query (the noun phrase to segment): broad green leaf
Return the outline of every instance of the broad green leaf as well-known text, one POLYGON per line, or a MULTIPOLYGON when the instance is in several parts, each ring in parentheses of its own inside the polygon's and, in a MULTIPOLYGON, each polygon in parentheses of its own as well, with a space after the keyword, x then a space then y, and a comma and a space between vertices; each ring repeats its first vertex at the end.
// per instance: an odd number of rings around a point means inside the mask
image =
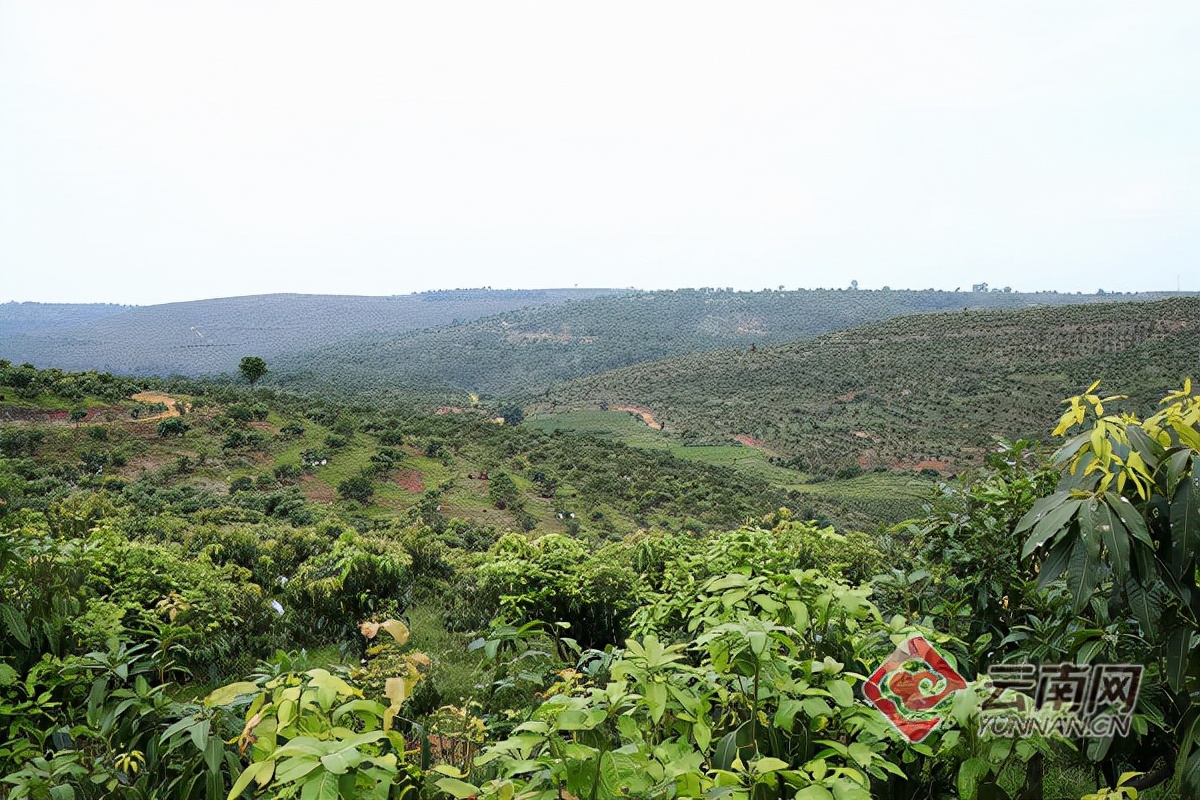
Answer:
POLYGON ((274 761, 263 761, 249 764, 235 782, 226 800, 233 800, 241 796, 244 790, 254 781, 264 774, 269 779, 274 770, 275 765, 274 761))
POLYGON ((774 723, 775 727, 786 732, 790 732, 793 726, 795 717, 803 708, 801 701, 793 698, 787 698, 780 702, 774 718, 774 723))
POLYGON ((957 786, 960 800, 976 800, 978 796, 980 783, 991 773, 991 764, 984 758, 974 757, 966 760, 959 765, 957 777, 957 786))
POLYGON ((782 770, 789 768, 788 762, 778 758, 766 756, 753 761, 750 768, 757 774, 765 774, 782 770))
MULTIPOLYGON (((644 686, 644 696, 652 718, 656 724, 661 721, 666 709, 667 693, 666 683, 651 681, 644 686)), ((559 716, 561 728, 562 715, 559 716)), ((582 714, 584 712, 574 712, 582 714)))
POLYGON ((1187 671, 1191 650, 1192 628, 1186 624, 1175 627, 1167 638, 1164 648, 1168 682, 1172 689, 1177 692, 1181 690, 1187 671))
MULTIPOLYGON (((850 783, 844 780, 839 780, 833 787, 833 793, 835 800, 872 800, 871 796, 868 790, 858 785, 850 783)), ((904 773, 896 768, 899 773, 898 777, 905 777, 904 773)))
POLYGON ((24 618, 13 605, 3 604, 0 607, 0 615, 3 619, 6 627, 9 632, 22 646, 27 648, 31 645, 31 641, 28 627, 24 618))
POLYGON ((1091 598, 1099 577, 1100 531, 1091 510, 1085 506, 1081 509, 1079 525, 1079 538, 1072 551, 1067 567, 1066 585, 1073 599, 1073 613, 1080 613, 1091 598))
POLYGON ((302 800, 338 800, 339 791, 338 776, 325 772, 321 772, 304 783, 300 796, 302 800))
POLYGON ((726 734, 718 741, 712 756, 712 768, 720 770, 729 770, 737 756, 738 749, 737 738, 737 731, 726 734))
POLYGON ((1158 637, 1158 625, 1161 609, 1159 602, 1152 589, 1144 586, 1129 576, 1125 582, 1125 590, 1128 601, 1141 628, 1144 636, 1151 641, 1155 641, 1158 637))
POLYGON ((1196 748, 1188 755, 1185 767, 1181 775, 1181 787, 1185 797, 1200 797, 1200 748, 1196 748))
POLYGON ((275 772, 275 781, 280 784, 290 784, 299 781, 320 766, 320 761, 314 756, 297 756, 279 760, 276 753, 277 765, 275 772))
POLYGON ((871 748, 865 744, 860 742, 852 742, 849 746, 848 750, 850 757, 862 767, 868 769, 875 755, 871 748))
POLYGON ((203 702, 207 707, 223 706, 232 703, 237 697, 258 692, 260 687, 252 682, 243 681, 221 687, 206 696, 203 702))
POLYGON ((1150 470, 1154 470, 1163 454, 1163 447, 1152 439, 1140 425, 1130 424, 1124 429, 1131 446, 1140 456, 1150 470))
POLYGON ((1108 560, 1117 581, 1122 583, 1130 571, 1130 535, 1119 516, 1112 508, 1106 497, 1096 513, 1096 523, 1103 543, 1108 552, 1108 560))
POLYGON ((829 691, 836 703, 840 706, 845 707, 851 707, 854 703, 854 697, 853 690, 849 684, 842 680, 835 680, 827 684, 825 688, 829 691))
POLYGON ((1195 568, 1196 553, 1200 547, 1200 488, 1197 484, 1200 479, 1199 475, 1180 481, 1170 507, 1171 536, 1174 542, 1171 553, 1176 556, 1175 573, 1178 576, 1186 575, 1195 568))
POLYGON ((1050 512, 1070 499, 1070 494, 1066 492, 1059 492, 1038 499, 1029 510, 1021 519, 1014 530, 1015 534, 1020 535, 1031 530, 1050 512))
POLYGON ((1076 541, 1074 537, 1066 536, 1057 541, 1041 564, 1039 569, 1037 585, 1038 589, 1044 589, 1061 575, 1067 568, 1073 552, 1076 547, 1076 541))
MULTIPOLYGON (((1082 505, 1083 501, 1076 499, 1070 499, 1066 493, 1060 493, 1061 496, 1056 504, 1047 508, 1041 515, 1033 528, 1022 549, 1021 558, 1026 558, 1038 548, 1048 543, 1068 529, 1072 520, 1082 505)), ((1058 494, 1050 497, 1059 497, 1058 494)))
POLYGON ((1106 494, 1105 501, 1118 515, 1131 536, 1149 547, 1153 549, 1153 542, 1149 535, 1144 518, 1127 499, 1118 495, 1106 494))
POLYGON ((202 752, 206 750, 210 732, 210 720, 204 719, 191 727, 189 733, 192 741, 197 749, 202 752))

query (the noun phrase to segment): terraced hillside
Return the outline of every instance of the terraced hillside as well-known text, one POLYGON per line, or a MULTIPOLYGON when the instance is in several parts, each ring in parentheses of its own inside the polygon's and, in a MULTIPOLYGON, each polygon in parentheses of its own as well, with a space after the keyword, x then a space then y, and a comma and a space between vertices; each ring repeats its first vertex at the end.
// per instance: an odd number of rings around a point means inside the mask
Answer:
POLYGON ((647 363, 583 379, 545 392, 529 409, 533 414, 552 415, 567 411, 623 406, 646 408, 667 434, 686 442, 720 445, 748 439, 779 453, 778 461, 819 477, 878 468, 950 472, 976 462, 994 435, 1037 438, 1052 426, 1061 400, 1099 377, 1107 389, 1131 391, 1135 402, 1147 406, 1200 366, 1200 299, 1192 297, 1149 303, 1113 303, 998 311, 963 311, 898 318, 779 347, 740 348, 647 363))
MULTIPOLYGON (((381 330, 275 361, 276 380, 295 388, 316 386, 341 393, 385 388, 399 392, 470 392, 486 397, 517 393, 633 364, 694 353, 789 342, 871 322, 930 311, 1021 308, 1038 305, 1074 305, 1108 301, 1113 295, 1071 295, 1054 293, 828 290, 737 292, 730 290, 690 289, 613 295, 510 312, 454 326, 399 335, 381 330)), ((1120 295, 1123 300, 1153 299, 1155 295, 1120 295)))

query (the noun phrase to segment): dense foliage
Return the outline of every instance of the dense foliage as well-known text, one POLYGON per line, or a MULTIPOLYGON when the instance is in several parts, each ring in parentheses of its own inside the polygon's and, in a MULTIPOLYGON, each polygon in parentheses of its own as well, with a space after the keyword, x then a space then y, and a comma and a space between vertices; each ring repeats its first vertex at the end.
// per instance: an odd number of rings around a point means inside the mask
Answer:
POLYGON ((0 362, 0 653, 0 798, 611 798, 989 799, 1183 797, 1200 794, 1195 537, 1200 528, 1200 399, 1187 382, 1147 415, 1132 414, 1145 403, 1086 392, 1072 399, 1056 433, 1070 437, 1051 459, 1028 441, 996 442, 979 468, 937 485, 921 515, 876 535, 834 529, 795 516, 787 495, 740 472, 590 437, 502 423, 482 413, 425 414, 409 408, 332 402, 225 383, 151 381, 46 371, 0 362), (1146 668, 1130 735, 1071 739, 1049 730, 1018 739, 981 735, 988 668, 1023 663, 1135 663, 1146 668), (862 699, 866 677, 917 632, 935 645, 967 682, 944 699, 928 686, 943 722, 919 743, 907 741, 862 699))

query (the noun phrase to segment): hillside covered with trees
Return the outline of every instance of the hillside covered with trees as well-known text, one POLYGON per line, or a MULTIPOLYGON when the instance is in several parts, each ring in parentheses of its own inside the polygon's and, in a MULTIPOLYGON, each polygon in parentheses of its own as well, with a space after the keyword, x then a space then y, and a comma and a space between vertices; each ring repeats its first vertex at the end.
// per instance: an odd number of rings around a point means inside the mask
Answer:
POLYGON ((1153 299, 1156 295, 1094 295, 989 291, 984 284, 981 291, 817 290, 742 292, 717 289, 688 289, 610 295, 569 303, 531 307, 453 326, 396 335, 382 329, 276 360, 276 381, 297 390, 316 386, 327 392, 389 391, 409 395, 434 393, 443 398, 473 393, 487 398, 522 393, 545 386, 633 364, 689 354, 785 343, 895 317, 927 312, 1089 304, 1104 301, 1153 299))
POLYGON ((464 289, 385 297, 285 294, 243 296, 137 307, 85 304, 0 303, 0 358, 69 370, 99 369, 122 374, 202 376, 235 372, 239 358, 249 351, 266 358, 304 351, 360 334, 389 335, 460 322, 528 306, 551 304, 612 293, 609 289, 508 290, 464 289))
POLYGON ((623 407, 645 409, 667 434, 692 443, 733 444, 739 438, 780 455, 780 462, 808 473, 829 475, 849 470, 881 467, 952 472, 981 461, 994 436, 1038 437, 1063 396, 1079 390, 1098 375, 1110 384, 1129 386, 1137 408, 1152 409, 1153 401, 1194 367, 1200 347, 1200 299, 1189 297, 1150 303, 1108 303, 1010 310, 961 311, 903 317, 777 347, 752 346, 642 364, 587 378, 549 390, 530 407, 532 413, 551 416, 570 410, 623 407))

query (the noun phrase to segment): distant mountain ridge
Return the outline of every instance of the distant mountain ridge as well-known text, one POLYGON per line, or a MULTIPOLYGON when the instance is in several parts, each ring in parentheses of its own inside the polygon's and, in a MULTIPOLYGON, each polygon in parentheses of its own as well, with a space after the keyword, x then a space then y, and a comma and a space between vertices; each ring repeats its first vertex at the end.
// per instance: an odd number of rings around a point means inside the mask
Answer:
POLYGON ((126 374, 172 374, 203 375, 235 372, 241 356, 255 354, 271 360, 280 355, 314 348, 370 331, 376 334, 396 335, 416 329, 446 325, 531 305, 554 304, 621 291, 610 289, 498 290, 462 289, 396 296, 375 296, 280 294, 243 296, 135 307, 94 305, 9 303, 0 305, 0 359, 71 370, 97 369, 126 374))
POLYGON ((80 304, 25 302, 0 302, 0 335, 13 336, 39 331, 49 330, 83 324, 132 310, 136 306, 115 304, 80 304))
POLYGON ((474 393, 487 398, 527 394, 563 382, 643 362, 730 348, 781 344, 896 317, 929 312, 970 309, 1002 309, 1153 300, 1174 294, 1076 295, 1051 293, 957 292, 927 290, 815 290, 740 292, 708 289, 683 289, 614 295, 505 312, 453 326, 395 334, 373 332, 279 358, 274 365, 274 380, 293 388, 314 387, 343 394, 383 389, 410 394, 437 392, 447 395, 474 393))

